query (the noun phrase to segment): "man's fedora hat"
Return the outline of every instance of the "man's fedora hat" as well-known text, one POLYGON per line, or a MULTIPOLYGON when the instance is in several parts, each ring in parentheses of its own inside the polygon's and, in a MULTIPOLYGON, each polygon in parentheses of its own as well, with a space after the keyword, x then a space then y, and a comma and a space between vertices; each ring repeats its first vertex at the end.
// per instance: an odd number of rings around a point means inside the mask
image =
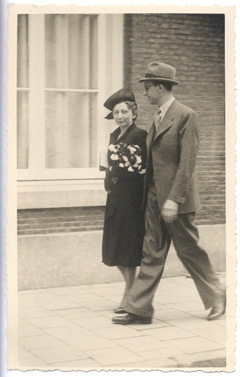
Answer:
POLYGON ((152 62, 148 64, 147 68, 147 72, 145 75, 145 77, 140 79, 139 82, 150 81, 156 81, 173 85, 177 85, 178 81, 175 80, 175 76, 176 70, 173 66, 160 62, 152 62))
POLYGON ((112 111, 114 107, 116 104, 127 101, 135 102, 135 97, 133 92, 128 88, 123 88, 113 94, 105 101, 104 106, 105 107, 109 110, 111 111, 105 118, 106 119, 113 119, 113 115, 112 111))

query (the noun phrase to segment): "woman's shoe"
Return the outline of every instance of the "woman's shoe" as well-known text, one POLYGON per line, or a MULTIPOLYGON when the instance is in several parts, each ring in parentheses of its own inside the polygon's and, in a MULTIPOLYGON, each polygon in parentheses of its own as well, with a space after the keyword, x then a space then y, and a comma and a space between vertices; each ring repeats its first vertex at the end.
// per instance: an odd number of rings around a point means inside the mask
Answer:
POLYGON ((117 314, 125 314, 128 312, 126 311, 121 307, 117 307, 119 308, 114 309, 114 313, 117 314))

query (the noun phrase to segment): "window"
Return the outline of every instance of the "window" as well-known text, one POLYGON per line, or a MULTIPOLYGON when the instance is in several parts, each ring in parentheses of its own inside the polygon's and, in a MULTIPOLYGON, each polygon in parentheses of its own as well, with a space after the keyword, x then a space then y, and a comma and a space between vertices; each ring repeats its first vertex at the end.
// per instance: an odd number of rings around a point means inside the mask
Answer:
POLYGON ((45 123, 45 148, 46 168, 88 168, 97 166, 97 145, 96 141, 97 129, 97 71, 97 15, 46 15, 45 20, 45 123))
POLYGON ((102 174, 98 169, 99 152, 109 136, 109 124, 104 119, 105 114, 103 104, 108 95, 122 87, 123 30, 122 21, 122 15, 68 14, 41 14, 27 15, 23 14, 18 16, 17 87, 17 157, 18 177, 19 181, 36 180, 100 178, 102 174))
POLYGON ((17 56, 18 60, 17 69, 17 88, 18 86, 17 94, 17 167, 20 169, 28 169, 28 139, 29 135, 28 124, 28 94, 29 90, 28 79, 28 18, 25 14, 18 17, 18 33, 17 56))

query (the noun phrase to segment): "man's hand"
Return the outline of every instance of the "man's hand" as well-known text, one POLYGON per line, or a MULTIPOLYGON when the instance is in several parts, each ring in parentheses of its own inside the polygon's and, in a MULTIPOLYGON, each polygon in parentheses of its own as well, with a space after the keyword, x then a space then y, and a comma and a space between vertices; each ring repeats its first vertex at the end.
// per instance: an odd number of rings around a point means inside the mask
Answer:
POLYGON ((178 208, 179 204, 171 200, 169 200, 167 199, 163 205, 161 213, 164 221, 167 223, 170 223, 177 219, 178 212, 178 208))

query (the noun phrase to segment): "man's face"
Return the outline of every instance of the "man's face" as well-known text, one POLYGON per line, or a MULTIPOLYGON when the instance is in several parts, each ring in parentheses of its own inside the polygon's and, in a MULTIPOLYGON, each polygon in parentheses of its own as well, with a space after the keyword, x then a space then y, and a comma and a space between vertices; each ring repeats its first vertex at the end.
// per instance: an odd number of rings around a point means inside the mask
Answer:
POLYGON ((149 103, 154 105, 158 105, 159 103, 160 96, 161 94, 159 90, 159 85, 155 86, 151 81, 148 81, 144 83, 144 97, 145 95, 148 99, 149 103))

